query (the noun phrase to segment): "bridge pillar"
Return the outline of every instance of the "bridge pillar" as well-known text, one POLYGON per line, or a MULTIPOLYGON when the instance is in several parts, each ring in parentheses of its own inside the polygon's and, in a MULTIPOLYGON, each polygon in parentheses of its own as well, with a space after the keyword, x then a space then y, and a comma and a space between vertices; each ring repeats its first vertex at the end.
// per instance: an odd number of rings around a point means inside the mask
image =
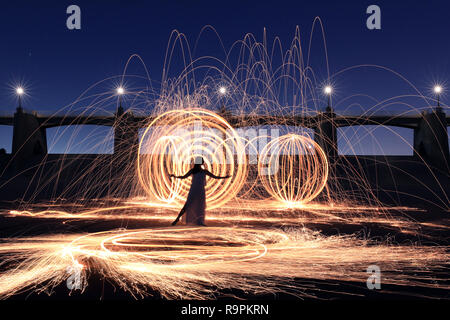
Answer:
POLYGON ((317 120, 314 130, 314 139, 322 148, 327 156, 330 163, 334 162, 338 156, 337 135, 337 130, 336 126, 334 122, 335 114, 330 107, 327 107, 326 111, 318 115, 316 120, 317 120))
POLYGON ((135 164, 137 160, 137 156, 139 140, 139 127, 135 122, 133 114, 129 112, 125 113, 122 107, 119 107, 116 116, 114 127, 114 171, 122 177, 128 176, 134 178, 135 164))
POLYGON ((220 109, 218 114, 222 117, 227 121, 229 121, 231 117, 232 114, 231 113, 225 106, 226 105, 222 105, 220 109))
POLYGON ((46 129, 41 126, 36 114, 25 113, 21 107, 18 107, 14 113, 13 128, 13 139, 12 148, 13 162, 17 170, 23 168, 26 164, 34 159, 44 157, 47 153, 46 129))
POLYGON ((445 171, 449 171, 449 147, 446 120, 446 113, 439 107, 428 113, 423 113, 422 117, 418 123, 418 127, 414 129, 414 155, 424 161, 428 164, 445 171))

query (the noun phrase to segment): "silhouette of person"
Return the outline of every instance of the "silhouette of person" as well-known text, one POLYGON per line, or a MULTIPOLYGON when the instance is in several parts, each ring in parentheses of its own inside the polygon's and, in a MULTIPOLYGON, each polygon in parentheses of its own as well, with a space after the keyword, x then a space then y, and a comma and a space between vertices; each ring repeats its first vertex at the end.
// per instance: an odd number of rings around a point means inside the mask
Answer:
POLYGON ((172 178, 185 179, 192 175, 192 181, 186 202, 172 225, 176 225, 180 218, 185 214, 184 221, 188 224, 200 225, 205 226, 204 220, 205 216, 206 202, 205 188, 206 180, 206 175, 215 179, 225 179, 231 177, 228 175, 223 177, 217 176, 202 167, 204 163, 203 157, 197 157, 193 168, 188 171, 184 176, 176 176, 172 174, 168 175, 172 178))

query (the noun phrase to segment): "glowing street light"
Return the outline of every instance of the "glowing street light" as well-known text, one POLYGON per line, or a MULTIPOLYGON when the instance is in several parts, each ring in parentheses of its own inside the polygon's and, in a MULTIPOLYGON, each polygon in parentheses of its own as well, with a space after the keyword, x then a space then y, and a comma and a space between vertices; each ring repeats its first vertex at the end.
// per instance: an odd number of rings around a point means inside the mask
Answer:
POLYGON ((120 87, 117 88, 116 91, 118 95, 123 95, 125 93, 125 89, 124 88, 120 86, 120 87))
POLYGON ((324 91, 325 94, 329 96, 330 95, 332 94, 332 90, 333 91, 331 86, 325 86, 324 91))
POLYGON ((21 87, 17 87, 16 89, 16 93, 20 96, 24 94, 24 89, 21 87))
POLYGON ((225 86, 221 86, 220 88, 219 86, 218 92, 221 97, 220 100, 221 105, 220 109, 220 113, 225 117, 227 113, 227 111, 224 103, 223 98, 227 93, 228 91, 226 87, 225 86))
POLYGON ((116 92, 119 97, 119 104, 118 108, 117 113, 121 115, 122 113, 123 115, 124 111, 122 105, 122 97, 125 93, 125 91, 124 87, 120 86, 116 88, 116 92))
POLYGON ((440 107, 440 95, 442 91, 442 87, 440 85, 436 85, 435 87, 434 85, 434 92, 436 93, 437 99, 437 106, 440 107))
POLYGON ((25 92, 23 88, 23 87, 18 86, 20 87, 17 87, 16 89, 16 93, 18 96, 18 108, 21 109, 22 107, 22 103, 21 98, 22 96, 25 92))
POLYGON ((326 96, 327 94, 328 98, 328 103, 327 108, 331 109, 331 95, 333 91, 333 89, 330 85, 326 85, 328 86, 325 86, 323 90, 326 96))
POLYGON ((227 92, 227 88, 223 86, 222 85, 219 89, 219 93, 222 95, 225 95, 227 92))

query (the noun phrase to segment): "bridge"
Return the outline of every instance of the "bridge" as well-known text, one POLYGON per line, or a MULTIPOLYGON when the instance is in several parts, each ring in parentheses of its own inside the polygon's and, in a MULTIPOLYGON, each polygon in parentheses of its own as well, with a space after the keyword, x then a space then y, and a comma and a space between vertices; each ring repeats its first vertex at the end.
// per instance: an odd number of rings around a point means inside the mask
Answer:
MULTIPOLYGON (((333 122, 336 127, 341 127, 367 125, 378 125, 400 127, 411 129, 418 129, 421 121, 425 115, 395 116, 380 115, 358 116, 341 116, 331 113, 329 116, 333 118, 333 122)), ((330 119, 320 117, 321 113, 314 116, 275 116, 253 115, 242 115, 236 116, 230 115, 226 115, 227 121, 234 127, 244 127, 250 124, 254 125, 283 124, 291 126, 301 126, 313 129, 322 122, 326 122, 330 119)), ((87 116, 83 115, 79 116, 75 115, 59 116, 43 116, 33 111, 33 113, 28 113, 35 117, 41 128, 45 129, 62 126, 79 125, 88 125, 109 126, 114 127, 117 123, 118 115, 109 116, 93 115, 87 116)), ((144 127, 155 118, 152 116, 136 116, 132 115, 133 122, 139 127, 144 127)), ((10 116, 0 116, 0 125, 14 126, 14 121, 15 115, 10 116)), ((450 126, 450 117, 445 117, 445 126, 450 126)), ((329 113, 329 111, 322 114, 329 113)))
MULTIPOLYGON (((281 124, 291 126, 300 126, 313 129, 315 133, 315 139, 322 147, 331 161, 337 157, 337 128, 344 127, 366 125, 375 125, 401 127, 414 130, 414 153, 416 157, 434 166, 449 170, 449 149, 447 127, 450 123, 450 119, 440 107, 429 112, 418 115, 384 116, 376 115, 348 116, 338 115, 328 106, 325 111, 314 115, 289 116, 285 115, 275 116, 253 115, 233 115, 222 110, 222 115, 234 128, 261 125, 281 124)), ((94 125, 114 127, 114 153, 133 154, 128 151, 138 145, 138 130, 146 125, 155 117, 151 116, 137 116, 123 110, 121 105, 113 116, 76 116, 72 115, 62 116, 42 116, 35 112, 25 112, 20 106, 13 115, 0 117, 0 125, 14 126, 12 152, 13 158, 19 167, 30 157, 47 154, 46 129, 59 126, 82 125, 94 125)))

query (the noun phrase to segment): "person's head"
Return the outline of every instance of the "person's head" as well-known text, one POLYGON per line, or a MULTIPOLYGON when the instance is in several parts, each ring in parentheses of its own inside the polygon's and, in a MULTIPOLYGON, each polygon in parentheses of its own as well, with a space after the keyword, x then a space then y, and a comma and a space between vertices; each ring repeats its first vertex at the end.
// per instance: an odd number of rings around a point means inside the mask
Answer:
POLYGON ((196 157, 194 160, 194 167, 201 168, 204 163, 204 159, 201 157, 196 157))

